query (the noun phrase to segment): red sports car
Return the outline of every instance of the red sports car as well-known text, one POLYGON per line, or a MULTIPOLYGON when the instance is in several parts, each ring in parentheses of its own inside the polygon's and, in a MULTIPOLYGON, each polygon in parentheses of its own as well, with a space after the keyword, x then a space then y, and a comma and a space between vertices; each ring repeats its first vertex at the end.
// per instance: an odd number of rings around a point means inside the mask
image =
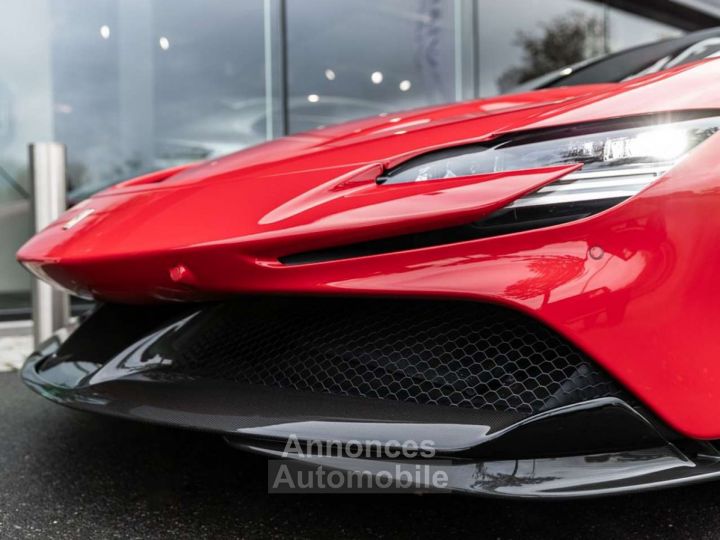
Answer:
POLYGON ((18 260, 40 279, 100 304, 66 339, 54 338, 28 359, 23 379, 43 396, 71 407, 135 419, 217 432, 239 447, 277 457, 288 440, 382 443, 375 455, 302 453, 290 457, 343 472, 382 466, 419 440, 433 450, 419 457, 424 466, 444 468, 450 490, 499 496, 572 497, 675 485, 720 476, 720 349, 720 111, 720 59, 695 57, 712 56, 702 35, 671 40, 655 47, 629 51, 624 67, 636 59, 636 70, 615 81, 602 66, 623 59, 618 55, 566 70, 548 83, 552 88, 365 119, 283 138, 219 159, 155 173, 116 185, 77 205, 20 249, 18 260), (563 86, 565 76, 593 84, 563 86))

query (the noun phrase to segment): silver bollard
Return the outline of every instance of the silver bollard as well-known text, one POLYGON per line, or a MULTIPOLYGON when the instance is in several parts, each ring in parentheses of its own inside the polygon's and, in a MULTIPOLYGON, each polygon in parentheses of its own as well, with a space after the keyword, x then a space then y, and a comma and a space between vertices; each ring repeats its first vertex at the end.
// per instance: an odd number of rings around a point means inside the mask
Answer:
MULTIPOLYGON (((66 150, 63 144, 52 142, 30 144, 29 151, 33 220, 35 230, 39 231, 55 220, 66 210, 66 150)), ((37 279, 33 279, 32 292, 32 307, 34 326, 34 338, 36 346, 50 337, 53 333, 67 324, 69 319, 69 296, 65 293, 56 290, 47 284, 37 279)))

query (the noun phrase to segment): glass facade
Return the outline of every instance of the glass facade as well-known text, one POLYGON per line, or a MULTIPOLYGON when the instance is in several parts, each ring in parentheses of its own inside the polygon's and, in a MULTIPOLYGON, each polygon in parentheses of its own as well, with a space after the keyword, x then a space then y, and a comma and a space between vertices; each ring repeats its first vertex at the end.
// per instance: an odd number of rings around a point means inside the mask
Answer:
POLYGON ((286 132, 291 133, 362 116, 502 92, 522 80, 581 59, 678 34, 682 31, 601 3, 581 0, 324 0, 4 0, 0 30, 0 310, 28 307, 30 278, 14 261, 14 252, 31 233, 27 170, 27 144, 52 139, 68 145, 68 203, 74 204, 100 188, 144 172, 230 152, 286 132), (271 127, 279 114, 282 128, 271 127))
POLYGON ((265 139, 264 126, 257 127, 258 111, 264 111, 263 0, 226 1, 222 0, 105 0, 101 1, 51 0, 53 26, 50 41, 53 53, 51 66, 54 138, 67 144, 70 167, 70 198, 73 202, 113 181, 163 167, 219 155, 265 139))
POLYGON ((343 120, 429 104, 448 102, 454 99, 455 70, 454 65, 454 3, 447 0, 398 0, 379 2, 363 0, 301 0, 288 2, 287 18, 288 68, 288 119, 290 132, 301 131, 343 120))

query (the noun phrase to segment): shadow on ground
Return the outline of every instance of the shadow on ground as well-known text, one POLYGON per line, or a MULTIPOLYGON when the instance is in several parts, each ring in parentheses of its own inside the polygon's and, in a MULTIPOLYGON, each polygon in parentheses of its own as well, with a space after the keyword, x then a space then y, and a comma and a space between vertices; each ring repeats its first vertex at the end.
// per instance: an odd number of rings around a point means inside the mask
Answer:
POLYGON ((66 410, 42 400, 23 387, 15 374, 1 374, 0 381, 0 538, 238 538, 441 537, 459 535, 481 538, 686 537, 717 537, 720 530, 718 483, 648 494, 572 502, 513 502, 444 495, 341 495, 268 495, 266 491, 266 459, 232 450, 215 436, 143 425, 66 410))

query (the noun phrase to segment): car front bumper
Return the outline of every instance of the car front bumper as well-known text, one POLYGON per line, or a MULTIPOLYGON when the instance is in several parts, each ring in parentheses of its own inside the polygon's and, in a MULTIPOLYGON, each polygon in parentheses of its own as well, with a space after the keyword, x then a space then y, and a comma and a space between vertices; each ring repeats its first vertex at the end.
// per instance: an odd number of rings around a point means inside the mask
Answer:
MULTIPOLYGON (((52 401, 77 409, 129 419, 217 433, 235 447, 324 469, 398 474, 402 468, 420 464, 429 471, 442 470, 448 476, 448 491, 517 498, 572 498, 647 490, 701 481, 720 475, 720 454, 712 444, 684 438, 668 429, 637 403, 614 396, 600 396, 527 414, 511 411, 426 404, 306 391, 192 375, 177 368, 167 350, 158 346, 169 334, 183 335, 183 321, 194 320, 218 306, 164 308, 163 322, 150 331, 139 321, 130 331, 112 318, 93 315, 73 335, 63 331, 47 342, 28 359, 21 374, 27 386, 52 401), (288 440, 346 443, 372 440, 387 448, 405 444, 401 441, 432 441, 433 454, 418 461, 398 461, 383 453, 372 458, 286 452, 288 440)), ((434 487, 418 483, 412 489, 432 491, 434 487)), ((139 313, 149 311, 145 308, 122 308, 139 313)))

